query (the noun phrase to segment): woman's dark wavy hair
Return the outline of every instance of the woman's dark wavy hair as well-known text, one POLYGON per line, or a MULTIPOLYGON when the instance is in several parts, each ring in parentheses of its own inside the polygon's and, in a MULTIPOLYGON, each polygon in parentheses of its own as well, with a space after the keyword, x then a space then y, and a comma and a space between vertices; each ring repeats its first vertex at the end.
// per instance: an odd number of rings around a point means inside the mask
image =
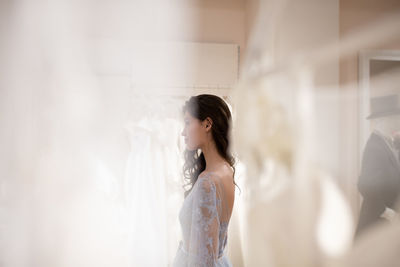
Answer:
MULTIPOLYGON (((192 116, 203 122, 208 116, 212 121, 211 133, 218 152, 229 164, 233 170, 233 177, 235 177, 235 159, 232 155, 230 149, 230 142, 232 122, 231 113, 226 103, 218 96, 206 94, 195 96, 193 96, 187 101, 183 107, 183 113, 187 112, 192 116)), ((187 182, 183 187, 191 186, 185 193, 185 198, 193 187, 197 180, 200 173, 206 169, 206 163, 204 154, 197 149, 192 151, 186 149, 184 153, 185 161, 183 168, 183 173, 184 177, 187 182)), ((237 186, 234 178, 233 183, 237 186)))

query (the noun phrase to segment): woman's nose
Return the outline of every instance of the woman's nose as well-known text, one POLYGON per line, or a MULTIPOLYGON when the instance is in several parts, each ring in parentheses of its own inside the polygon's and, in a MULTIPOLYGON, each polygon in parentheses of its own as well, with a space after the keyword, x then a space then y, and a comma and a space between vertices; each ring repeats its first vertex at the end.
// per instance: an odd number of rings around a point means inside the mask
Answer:
POLYGON ((181 135, 184 136, 185 136, 185 130, 182 130, 181 135))

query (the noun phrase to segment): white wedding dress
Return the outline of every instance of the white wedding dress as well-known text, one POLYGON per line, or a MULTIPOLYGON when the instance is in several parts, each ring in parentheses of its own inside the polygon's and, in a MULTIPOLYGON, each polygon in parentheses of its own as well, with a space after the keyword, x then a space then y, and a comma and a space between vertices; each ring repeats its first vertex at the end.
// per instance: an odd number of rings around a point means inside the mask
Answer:
POLYGON ((232 265, 230 261, 224 252, 227 242, 227 233, 231 210, 227 204, 226 191, 221 180, 212 172, 199 176, 191 191, 185 199, 179 214, 179 219, 181 226, 183 238, 180 242, 172 267, 231 267, 232 265))

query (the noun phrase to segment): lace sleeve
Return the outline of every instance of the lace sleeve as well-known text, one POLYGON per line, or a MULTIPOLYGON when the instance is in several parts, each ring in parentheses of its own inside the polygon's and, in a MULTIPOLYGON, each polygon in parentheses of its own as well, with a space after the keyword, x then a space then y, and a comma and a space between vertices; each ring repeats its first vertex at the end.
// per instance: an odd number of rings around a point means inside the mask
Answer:
POLYGON ((218 203, 216 186, 213 181, 208 177, 198 178, 197 184, 199 183, 194 194, 193 202, 192 219, 191 232, 189 244, 189 262, 188 266, 193 267, 207 266, 208 267, 214 266, 216 260, 218 256, 219 228, 218 203))

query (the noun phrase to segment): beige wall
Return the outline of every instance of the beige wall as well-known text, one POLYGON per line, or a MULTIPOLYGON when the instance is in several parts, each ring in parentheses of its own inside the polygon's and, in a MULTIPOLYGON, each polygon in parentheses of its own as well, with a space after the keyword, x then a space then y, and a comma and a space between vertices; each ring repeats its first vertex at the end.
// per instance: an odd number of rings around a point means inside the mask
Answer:
POLYGON ((220 43, 239 44, 241 51, 241 62, 245 51, 246 34, 245 22, 246 18, 246 0, 201 0, 173 1, 166 4, 158 3, 149 9, 149 5, 141 5, 134 1, 110 1, 106 0, 100 2, 93 11, 96 15, 90 34, 100 38, 123 40, 164 40, 180 42, 197 42, 220 43))
MULTIPOLYGON (((368 1, 362 0, 340 0, 340 23, 339 30, 341 39, 347 38, 352 35, 379 21, 386 17, 400 12, 400 1, 396 0, 372 0, 368 1)), ((357 82, 358 76, 358 68, 357 64, 358 60, 357 53, 354 53, 341 59, 340 68, 340 81, 342 85, 351 82, 357 82)), ((394 38, 390 40, 382 40, 378 43, 370 44, 365 44, 358 47, 358 50, 367 49, 400 49, 400 35, 398 38, 394 38)))
POLYGON ((191 20, 194 24, 193 30, 185 33, 184 39, 187 41, 221 43, 230 43, 239 45, 241 54, 240 61, 243 62, 245 52, 246 34, 245 22, 246 18, 245 0, 222 0, 218 1, 208 0, 202 0, 200 1, 195 1, 186 7, 188 12, 192 14, 191 20))

